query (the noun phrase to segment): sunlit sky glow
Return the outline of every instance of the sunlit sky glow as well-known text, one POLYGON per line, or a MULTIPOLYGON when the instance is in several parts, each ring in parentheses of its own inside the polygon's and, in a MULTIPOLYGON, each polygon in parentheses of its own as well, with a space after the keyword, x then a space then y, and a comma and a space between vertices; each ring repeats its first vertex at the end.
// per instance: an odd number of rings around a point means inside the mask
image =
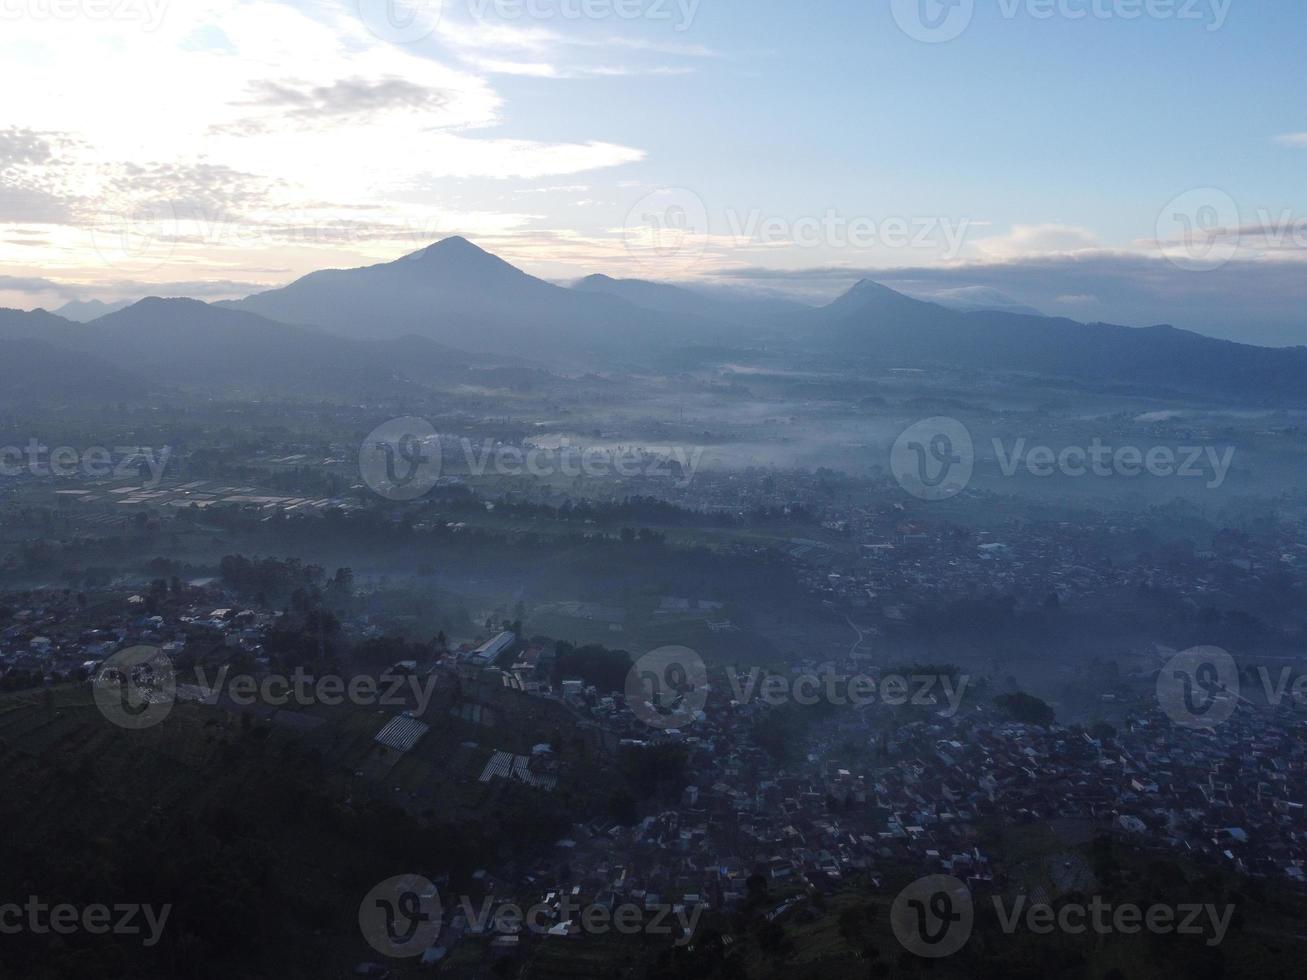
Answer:
POLYGON ((1307 5, 1240 0, 1158 3, 1159 15, 1127 16, 1144 0, 1061 0, 1046 19, 1023 0, 957 1, 972 18, 957 38, 936 44, 909 36, 900 0, 448 0, 442 5, 364 0, 0 0, 0 305, 27 308, 158 293, 227 298, 288 281, 309 271, 391 259, 449 234, 462 234, 533 273, 561 281, 593 271, 827 297, 866 274, 921 292, 987 286, 1053 314, 1140 323, 1162 321, 1261 342, 1307 343, 1301 315, 1307 236, 1307 109, 1301 60, 1307 5), (685 240, 650 239, 649 221, 672 213, 687 224, 685 240), (1200 229, 1200 248, 1181 238, 1185 220, 1200 229))

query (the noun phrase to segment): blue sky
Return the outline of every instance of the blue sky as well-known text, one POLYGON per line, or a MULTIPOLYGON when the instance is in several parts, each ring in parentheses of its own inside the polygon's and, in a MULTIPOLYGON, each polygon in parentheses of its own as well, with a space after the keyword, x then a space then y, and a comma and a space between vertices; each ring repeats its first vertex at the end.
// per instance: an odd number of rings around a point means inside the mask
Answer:
POLYGON ((383 0, 72 0, 57 16, 44 0, 6 5, 0 44, 0 85, 30 94, 0 110, 0 304, 24 306, 162 290, 208 297, 238 294, 320 268, 384 260, 459 232, 539 275, 562 280, 593 271, 827 297, 867 274, 920 293, 989 286, 1054 314, 1137 323, 1166 321, 1263 343, 1304 343, 1300 262, 1307 253, 1307 103, 1300 64, 1307 5, 1286 0, 851 0, 522 0, 387 1, 383 0), (922 12, 958 37, 931 35, 922 12))

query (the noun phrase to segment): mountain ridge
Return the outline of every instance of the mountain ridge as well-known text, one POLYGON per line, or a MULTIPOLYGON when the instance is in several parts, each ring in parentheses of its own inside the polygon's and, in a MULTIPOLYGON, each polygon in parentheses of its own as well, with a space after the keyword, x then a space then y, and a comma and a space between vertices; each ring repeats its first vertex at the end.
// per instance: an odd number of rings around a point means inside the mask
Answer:
POLYGON ((148 368, 190 385, 220 378, 237 385, 243 376, 271 386, 280 373, 288 383, 374 386, 425 371, 441 378, 468 368, 472 352, 565 365, 569 370, 620 369, 647 370, 660 353, 762 346, 873 366, 942 367, 1027 374, 1247 400, 1253 405, 1307 404, 1307 347, 1268 348, 1209 337, 1164 324, 1142 327, 1080 321, 1017 310, 961 310, 906 294, 866 277, 822 308, 714 296, 670 283, 595 275, 565 288, 531 275, 458 235, 392 260, 358 268, 318 270, 281 287, 220 303, 151 297, 82 325, 39 310, 20 327, 0 315, 0 337, 26 336, 49 341, 127 369, 148 368))
POLYGON ((1166 324, 1137 327, 993 310, 964 312, 907 296, 866 279, 807 319, 806 336, 818 349, 860 354, 913 366, 935 365, 1030 373, 1220 395, 1250 397, 1258 404, 1280 399, 1307 403, 1307 348, 1267 348, 1209 337, 1166 324))
POLYGON ((288 323, 312 324, 348 337, 377 339, 415 333, 461 349, 493 353, 509 351, 558 361, 586 351, 611 355, 637 351, 649 336, 661 335, 668 326, 657 315, 613 297, 578 293, 534 277, 457 235, 389 262, 347 270, 320 270, 282 287, 220 304, 288 323))

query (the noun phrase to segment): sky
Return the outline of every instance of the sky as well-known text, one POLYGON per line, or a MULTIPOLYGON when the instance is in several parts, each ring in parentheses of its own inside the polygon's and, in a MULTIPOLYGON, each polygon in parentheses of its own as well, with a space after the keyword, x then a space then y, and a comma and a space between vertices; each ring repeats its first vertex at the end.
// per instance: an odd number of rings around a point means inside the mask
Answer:
POLYGON ((828 300, 865 275, 923 297, 985 295, 1079 320, 1173 325, 1261 344, 1307 344, 1307 75, 1300 69, 1307 5, 1294 0, 599 0, 0 0, 0 305, 23 308, 155 294, 225 299, 283 283, 316 269, 384 262, 458 233, 537 275, 563 282, 593 272, 828 300))

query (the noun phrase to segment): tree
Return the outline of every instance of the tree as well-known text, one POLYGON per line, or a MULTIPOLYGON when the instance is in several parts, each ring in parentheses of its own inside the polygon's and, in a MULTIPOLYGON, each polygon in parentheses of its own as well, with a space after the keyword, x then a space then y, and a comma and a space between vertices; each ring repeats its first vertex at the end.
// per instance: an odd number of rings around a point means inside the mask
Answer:
POLYGON ((626 827, 634 826, 639 820, 639 815, 635 799, 630 792, 623 788, 619 788, 611 796, 609 800, 609 811, 612 818, 620 825, 626 827))
POLYGON ((838 918, 838 926, 840 935, 852 943, 860 944, 870 940, 872 927, 878 914, 878 906, 870 903, 847 907, 840 912, 838 918))
POLYGON ((1028 724, 1043 726, 1050 726, 1055 720, 1055 712, 1049 705, 1037 697, 1021 692, 999 695, 994 702, 1014 720, 1028 724))

